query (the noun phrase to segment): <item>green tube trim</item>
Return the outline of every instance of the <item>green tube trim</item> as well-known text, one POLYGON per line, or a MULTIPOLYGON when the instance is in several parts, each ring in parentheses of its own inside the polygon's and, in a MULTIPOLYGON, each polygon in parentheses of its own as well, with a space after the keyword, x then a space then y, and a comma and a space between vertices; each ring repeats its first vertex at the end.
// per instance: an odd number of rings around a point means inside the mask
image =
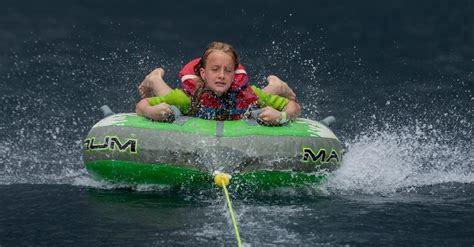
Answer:
MULTIPOLYGON (((311 124, 300 119, 300 120, 290 122, 284 126, 273 126, 251 125, 244 120, 232 121, 224 121, 224 126, 223 137, 256 136, 278 136, 301 137, 315 137, 319 136, 318 131, 323 127, 318 124, 311 124)), ((217 121, 213 120, 208 120, 197 118, 192 118, 182 124, 153 121, 135 114, 117 114, 110 117, 114 121, 108 126, 115 126, 145 129, 155 129, 159 131, 168 131, 193 134, 205 136, 216 136, 217 121)))
MULTIPOLYGON (((174 187, 183 187, 191 189, 208 189, 214 187, 213 177, 208 173, 189 167, 184 167, 161 164, 147 164, 124 161, 109 161, 93 161, 86 163, 86 168, 95 179, 113 183, 134 185, 139 184, 149 184, 166 185, 174 187)), ((244 172, 237 174, 233 174, 229 185, 229 189, 235 191, 246 191, 267 190, 282 187, 309 186, 318 185, 327 178, 328 173, 309 173, 285 171, 263 171, 244 172)))
POLYGON ((198 188, 203 185, 205 187, 211 187, 213 178, 208 174, 193 168, 156 164, 146 164, 124 161, 118 161, 100 160, 98 161, 92 161, 85 164, 88 171, 94 178, 112 183, 127 184, 154 184, 167 185, 175 187, 184 186, 194 188, 198 188))

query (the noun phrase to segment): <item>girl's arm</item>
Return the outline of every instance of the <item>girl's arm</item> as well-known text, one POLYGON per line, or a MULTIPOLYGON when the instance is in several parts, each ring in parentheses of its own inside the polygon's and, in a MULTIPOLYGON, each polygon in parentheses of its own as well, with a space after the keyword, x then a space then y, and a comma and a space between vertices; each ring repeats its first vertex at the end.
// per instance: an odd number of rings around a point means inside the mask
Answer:
POLYGON ((168 121, 168 118, 169 120, 172 113, 173 113, 168 104, 164 102, 153 106, 149 104, 148 98, 143 98, 136 106, 136 111, 137 115, 142 116, 158 121, 168 121))
POLYGON ((286 123, 291 120, 295 119, 300 113, 301 112, 301 108, 297 102, 293 101, 289 101, 282 111, 279 111, 269 106, 265 107, 262 113, 259 114, 259 118, 266 124, 271 125, 281 125, 286 123))

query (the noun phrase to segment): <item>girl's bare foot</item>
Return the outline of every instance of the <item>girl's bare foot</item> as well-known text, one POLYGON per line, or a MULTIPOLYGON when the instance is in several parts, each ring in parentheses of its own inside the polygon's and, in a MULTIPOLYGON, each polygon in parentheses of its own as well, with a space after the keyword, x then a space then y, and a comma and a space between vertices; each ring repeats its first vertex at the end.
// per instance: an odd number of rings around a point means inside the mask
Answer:
POLYGON ((276 94, 283 97, 287 98, 287 99, 295 101, 296 99, 296 95, 286 82, 282 81, 281 79, 274 75, 269 75, 267 78, 268 86, 272 88, 275 88, 277 92, 276 94))
POLYGON ((154 90, 155 88, 155 84, 161 82, 159 81, 163 81, 163 77, 165 73, 164 69, 160 68, 157 68, 147 75, 143 81, 141 83, 138 88, 138 91, 141 98, 144 98, 151 97, 155 96, 154 90))

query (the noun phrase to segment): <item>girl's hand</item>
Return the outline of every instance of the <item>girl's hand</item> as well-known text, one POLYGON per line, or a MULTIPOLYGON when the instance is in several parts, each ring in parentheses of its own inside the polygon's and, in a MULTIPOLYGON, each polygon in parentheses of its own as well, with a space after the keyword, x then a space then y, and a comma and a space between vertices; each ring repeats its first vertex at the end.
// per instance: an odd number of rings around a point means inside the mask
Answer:
POLYGON ((166 121, 166 122, 170 120, 170 116, 174 113, 173 112, 170 107, 170 105, 164 102, 154 106, 150 106, 151 110, 150 108, 151 117, 153 120, 162 121, 166 121))
POLYGON ((273 126, 280 125, 280 122, 282 117, 282 113, 279 111, 271 107, 267 106, 268 107, 263 108, 263 110, 258 116, 259 120, 261 120, 264 124, 273 126))
POLYGON ((140 101, 136 106, 136 111, 137 115, 142 116, 158 121, 165 121, 167 122, 171 120, 170 117, 173 113, 170 107, 171 106, 166 103, 161 103, 157 105, 153 106, 149 106, 148 98, 147 98, 140 100, 140 101))

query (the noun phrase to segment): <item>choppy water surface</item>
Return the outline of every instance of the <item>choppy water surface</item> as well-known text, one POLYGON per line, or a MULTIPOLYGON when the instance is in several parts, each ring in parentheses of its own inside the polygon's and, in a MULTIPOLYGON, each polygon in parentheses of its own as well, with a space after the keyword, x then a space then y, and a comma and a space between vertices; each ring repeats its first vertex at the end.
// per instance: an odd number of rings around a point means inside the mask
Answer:
POLYGON ((346 245, 472 246, 474 242, 474 151, 472 144, 474 57, 474 6, 469 0, 450 3, 426 1, 368 2, 329 2, 293 3, 283 1, 233 4, 222 2, 190 3, 173 3, 90 1, 49 2, 7 1, 0 4, 0 146, 0 246, 19 246, 112 245, 117 246, 194 245, 232 245, 236 243, 221 190, 193 192, 148 186, 130 188, 100 183, 91 179, 83 167, 81 156, 81 143, 89 128, 101 118, 98 107, 107 103, 117 112, 131 112, 137 99, 136 86, 149 71, 161 65, 167 70, 166 81, 178 85, 177 73, 184 62, 199 55, 207 43, 214 40, 228 41, 236 47, 253 83, 262 87, 265 75, 273 73, 287 80, 297 93, 304 110, 303 117, 318 119, 334 114, 338 120, 333 129, 346 146, 342 165, 326 183, 317 188, 289 189, 232 196, 242 239, 245 245, 333 246, 346 245))

